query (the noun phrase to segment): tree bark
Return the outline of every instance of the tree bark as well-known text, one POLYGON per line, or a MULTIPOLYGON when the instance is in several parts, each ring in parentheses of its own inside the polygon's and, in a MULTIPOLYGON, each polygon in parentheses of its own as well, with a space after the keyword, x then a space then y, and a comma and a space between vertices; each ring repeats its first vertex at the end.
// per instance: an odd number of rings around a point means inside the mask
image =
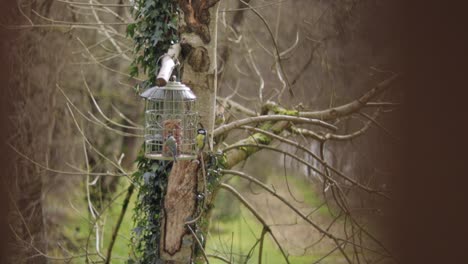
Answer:
MULTIPOLYGON (((182 74, 182 82, 191 88, 198 98, 198 111, 200 115, 200 122, 211 136, 214 129, 216 90, 216 14, 219 0, 179 0, 179 4, 184 13, 181 23, 181 37, 182 55, 180 59, 183 65, 182 74)), ((195 161, 179 161, 174 164, 168 180, 167 194, 164 199, 164 218, 161 233, 161 259, 169 263, 190 263, 193 258, 193 250, 195 241, 185 223, 195 216, 197 203, 196 195, 198 179, 197 174, 200 167, 195 161)), ((212 139, 209 146, 212 150, 212 139)))
MULTIPOLYGON (((216 27, 218 0, 195 0, 191 1, 181 0, 179 2, 184 14, 185 19, 182 26, 181 42, 183 53, 183 75, 182 82, 190 86, 198 98, 198 110, 201 118, 200 122, 209 133, 213 132, 215 116, 215 106, 217 78, 216 73, 216 27)), ((210 141, 210 149, 213 145, 210 141)))
POLYGON ((173 167, 168 179, 168 187, 166 195, 164 199, 164 218, 161 226, 162 230, 162 235, 160 243, 161 247, 161 258, 165 260, 169 260, 173 263, 190 263, 192 255, 193 239, 190 233, 187 229, 185 223, 194 215, 196 207, 196 200, 197 178, 198 163, 193 161, 178 161, 173 167))

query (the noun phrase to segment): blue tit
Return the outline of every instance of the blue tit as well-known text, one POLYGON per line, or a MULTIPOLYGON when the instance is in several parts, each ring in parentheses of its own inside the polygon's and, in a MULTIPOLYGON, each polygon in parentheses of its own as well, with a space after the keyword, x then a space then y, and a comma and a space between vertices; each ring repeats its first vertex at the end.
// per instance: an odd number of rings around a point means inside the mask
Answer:
POLYGON ((215 125, 219 126, 225 123, 225 117, 224 112, 225 114, 225 110, 224 106, 220 105, 217 105, 216 109, 215 120, 215 125))
POLYGON ((176 158, 177 154, 177 144, 176 140, 172 134, 169 134, 164 144, 165 144, 170 151, 173 156, 175 163, 177 160, 176 158))
POLYGON ((204 148, 206 144, 207 140, 206 135, 207 137, 207 131, 204 129, 198 129, 197 132, 196 140, 196 144, 198 151, 202 151, 204 148))

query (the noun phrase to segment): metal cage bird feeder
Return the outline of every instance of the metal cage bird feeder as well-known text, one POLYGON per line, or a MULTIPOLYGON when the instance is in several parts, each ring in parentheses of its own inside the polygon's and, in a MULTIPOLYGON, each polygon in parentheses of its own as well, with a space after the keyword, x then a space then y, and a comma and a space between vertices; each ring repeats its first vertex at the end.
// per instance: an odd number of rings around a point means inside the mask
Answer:
POLYGON ((161 87, 155 86, 143 92, 140 96, 144 98, 146 102, 145 109, 145 157, 150 159, 165 160, 173 160, 173 155, 179 160, 189 160, 197 158, 196 144, 195 140, 198 122, 198 112, 196 112, 196 97, 189 87, 179 82, 174 81, 174 77, 165 86, 161 87), (170 136, 173 136, 176 142, 176 150, 174 155, 171 149, 166 142, 170 136))

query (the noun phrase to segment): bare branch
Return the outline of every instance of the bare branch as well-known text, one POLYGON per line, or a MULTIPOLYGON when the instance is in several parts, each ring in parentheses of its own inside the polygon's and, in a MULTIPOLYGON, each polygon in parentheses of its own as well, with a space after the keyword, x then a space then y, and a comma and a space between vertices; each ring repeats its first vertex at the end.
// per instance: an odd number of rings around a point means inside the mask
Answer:
POLYGON ((123 128, 139 130, 143 130, 143 127, 139 126, 138 127, 132 126, 123 125, 116 122, 107 117, 103 112, 99 106, 99 105, 95 99, 94 95, 93 95, 87 82, 84 74, 82 70, 81 69, 81 73, 83 81, 90 97, 96 108, 101 115, 104 119, 112 124, 123 128))
MULTIPOLYGON (((353 139, 365 133, 370 126, 372 122, 370 121, 368 122, 366 122, 362 128, 352 133, 344 135, 340 135, 331 133, 326 133, 324 137, 325 140, 329 140, 344 141, 353 139)), ((373 118, 376 118, 379 113, 378 109, 374 114, 373 118)))
MULTIPOLYGON (((45 17, 40 14, 34 10, 31 10, 31 12, 35 14, 35 15, 48 22, 51 22, 52 24, 67 25, 73 26, 74 25, 90 25, 101 26, 101 27, 105 25, 127 25, 132 23, 130 22, 112 22, 104 23, 100 21, 96 22, 98 23, 90 22, 91 23, 84 22, 80 22, 62 21, 56 20, 45 17)), ((107 32, 107 30, 103 28, 103 32, 107 32)))
POLYGON ((254 111, 232 100, 225 98, 220 97, 218 96, 216 100, 219 102, 217 103, 224 103, 227 107, 228 109, 232 109, 238 111, 247 115, 248 116, 257 116, 257 113, 254 111))
POLYGON ((280 54, 281 58, 282 58, 286 56, 297 48, 299 41, 299 31, 297 31, 296 34, 296 39, 294 43, 288 48, 282 52, 280 54))
MULTIPOLYGON (((106 30, 99 17, 93 6, 91 6, 92 12, 97 22, 101 24, 100 27, 106 36, 112 44, 116 49, 119 54, 122 54, 122 58, 128 61, 133 61, 124 53, 123 53, 121 48, 116 42, 112 36, 110 36, 109 32, 106 30)), ((92 4, 93 2, 93 0, 89 0, 89 3, 92 4)), ((131 24, 129 23, 121 23, 124 24, 131 24)))
POLYGON ((190 226, 189 224, 186 224, 187 227, 191 233, 193 238, 194 238, 198 245, 207 264, 209 264, 209 261, 205 251, 202 244, 198 238, 196 234, 190 226))
POLYGON ((281 57, 279 49, 276 40, 270 27, 268 23, 264 17, 254 8, 248 3, 242 0, 239 0, 243 3, 249 7, 251 11, 255 13, 262 21, 267 29, 272 39, 276 53, 275 60, 277 65, 278 75, 280 78, 280 80, 285 79, 285 83, 287 84, 287 87, 291 96, 294 96, 294 93, 288 79, 282 64, 281 61, 281 57))
POLYGON ((231 186, 227 184, 221 182, 220 187, 222 188, 229 191, 231 193, 248 209, 263 226, 264 229, 268 232, 269 232, 272 237, 282 253, 284 258, 288 264, 290 263, 288 257, 285 253, 281 245, 276 239, 271 230, 266 222, 258 213, 248 201, 244 198, 243 198, 241 194, 231 186))
POLYGON ((256 9, 260 9, 271 6, 280 4, 289 0, 281 0, 283 1, 279 1, 266 4, 253 7, 240 8, 232 9, 227 9, 219 11, 220 12, 234 12, 247 10, 256 9))
POLYGON ((223 261, 225 263, 232 264, 232 262, 225 258, 221 256, 217 255, 208 254, 205 256, 217 259, 223 261))
POLYGON ((389 107, 400 106, 401 104, 402 103, 385 102, 368 102, 367 104, 366 102, 366 107, 389 107))
POLYGON ((129 202, 134 190, 134 185, 131 183, 127 190, 127 193, 125 198, 123 202, 122 208, 112 235, 111 240, 109 245, 105 262, 105 264, 109 264, 111 259, 111 256, 114 244, 122 222, 125 214, 128 207, 129 202))
MULTIPOLYGON (((257 144, 235 144, 228 147, 223 151, 227 152, 233 149, 240 149, 248 147, 262 149, 266 149, 281 153, 287 155, 291 157, 310 168, 320 175, 333 182, 337 185, 336 181, 319 170, 303 159, 291 153, 267 145, 257 144)), ((390 197, 381 191, 375 190, 369 187, 365 186, 357 181, 351 178, 346 176, 337 170, 335 171, 333 167, 329 166, 326 167, 333 170, 336 174, 352 184, 360 188, 369 193, 373 193, 388 199, 390 199, 390 197)))
POLYGON ((378 122, 376 121, 375 117, 372 117, 365 113, 361 112, 360 111, 360 115, 364 116, 366 118, 371 122, 373 123, 380 128, 389 136, 396 141, 400 141, 400 139, 392 134, 388 129, 378 122))
POLYGON ((263 116, 251 117, 243 119, 221 126, 217 128, 213 131, 213 135, 216 136, 227 132, 238 127, 252 123, 262 122, 269 121, 288 121, 298 123, 306 123, 320 126, 334 131, 338 129, 337 127, 333 125, 317 119, 312 119, 293 116, 285 115, 261 115, 263 116))
POLYGON ((141 127, 141 126, 130 119, 126 116, 116 107, 112 104, 111 105, 114 111, 116 111, 119 116, 130 124, 136 127, 141 127))
POLYGON ((105 155, 93 146, 87 138, 84 133, 80 126, 78 124, 77 120, 76 120, 72 110, 71 109, 69 104, 67 102, 67 107, 78 130, 83 137, 87 143, 93 150, 95 152, 104 159, 108 161, 109 163, 122 172, 126 175, 128 175, 122 167, 111 160, 105 155))
POLYGON ((247 56, 249 60, 251 65, 259 79, 258 97, 261 104, 262 102, 263 104, 263 95, 264 85, 265 83, 263 78, 255 62, 254 58, 252 54, 252 50, 250 48, 247 53, 249 55, 247 56))
MULTIPOLYGON (((21 152, 16 148, 15 147, 8 143, 8 144, 16 153, 30 162, 36 166, 37 166, 48 171, 60 174, 73 175, 84 175, 88 174, 87 172, 79 172, 65 171, 53 169, 41 164, 40 163, 35 161, 21 152)), ((117 174, 108 172, 104 173, 89 173, 90 174, 88 175, 101 176, 111 176, 120 177, 127 176, 129 175, 125 173, 121 174, 117 174)))
POLYGON ((80 2, 70 1, 59 0, 55 0, 55 1, 64 3, 72 5, 83 6, 89 6, 106 7, 133 7, 133 5, 127 4, 106 4, 96 3, 98 4, 80 2))
POLYGON ((293 133, 312 138, 322 142, 326 140, 325 139, 323 136, 324 135, 318 134, 318 133, 311 130, 306 129, 302 128, 299 128, 295 126, 291 126, 290 129, 293 133))
POLYGON ((82 42, 80 38, 76 37, 78 38, 76 38, 85 49, 92 58, 93 58, 97 65, 98 65, 105 69, 110 71, 127 77, 138 81, 143 81, 143 80, 136 77, 129 75, 131 74, 124 73, 109 67, 98 61, 94 56, 89 50, 86 45, 82 42))
POLYGON ((329 120, 351 114, 357 111, 366 105, 369 101, 382 92, 388 88, 401 74, 396 74, 391 77, 378 84, 372 89, 367 92, 359 98, 347 104, 336 107, 330 108, 325 110, 310 112, 299 112, 299 116, 301 117, 316 118, 322 120, 329 120))
POLYGON ((107 125, 100 120, 96 117, 90 112, 88 110, 88 114, 94 119, 91 119, 82 112, 81 111, 71 100, 66 94, 61 87, 57 84, 56 83, 57 88, 61 91, 63 95, 71 106, 78 112, 78 114, 88 121, 96 125, 101 126, 119 135, 126 137, 143 137, 142 135, 130 133, 123 132, 119 130, 113 128, 107 125))
POLYGON ((269 231, 268 230, 266 227, 263 227, 262 232, 260 238, 259 252, 258 263, 260 264, 262 263, 262 259, 263 247, 265 234, 269 231))

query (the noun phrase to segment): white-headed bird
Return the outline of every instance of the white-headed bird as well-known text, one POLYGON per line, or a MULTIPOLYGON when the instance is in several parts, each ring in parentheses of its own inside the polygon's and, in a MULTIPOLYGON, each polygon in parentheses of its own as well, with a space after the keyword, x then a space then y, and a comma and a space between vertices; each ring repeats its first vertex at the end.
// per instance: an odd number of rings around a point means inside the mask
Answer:
POLYGON ((198 129, 197 132, 196 141, 196 145, 199 152, 201 152, 204 148, 206 144, 207 140, 207 131, 204 129, 198 129))
POLYGON ((173 156, 174 160, 175 163, 177 160, 176 155, 177 157, 177 144, 176 140, 172 134, 169 134, 164 144, 165 144, 173 156))

